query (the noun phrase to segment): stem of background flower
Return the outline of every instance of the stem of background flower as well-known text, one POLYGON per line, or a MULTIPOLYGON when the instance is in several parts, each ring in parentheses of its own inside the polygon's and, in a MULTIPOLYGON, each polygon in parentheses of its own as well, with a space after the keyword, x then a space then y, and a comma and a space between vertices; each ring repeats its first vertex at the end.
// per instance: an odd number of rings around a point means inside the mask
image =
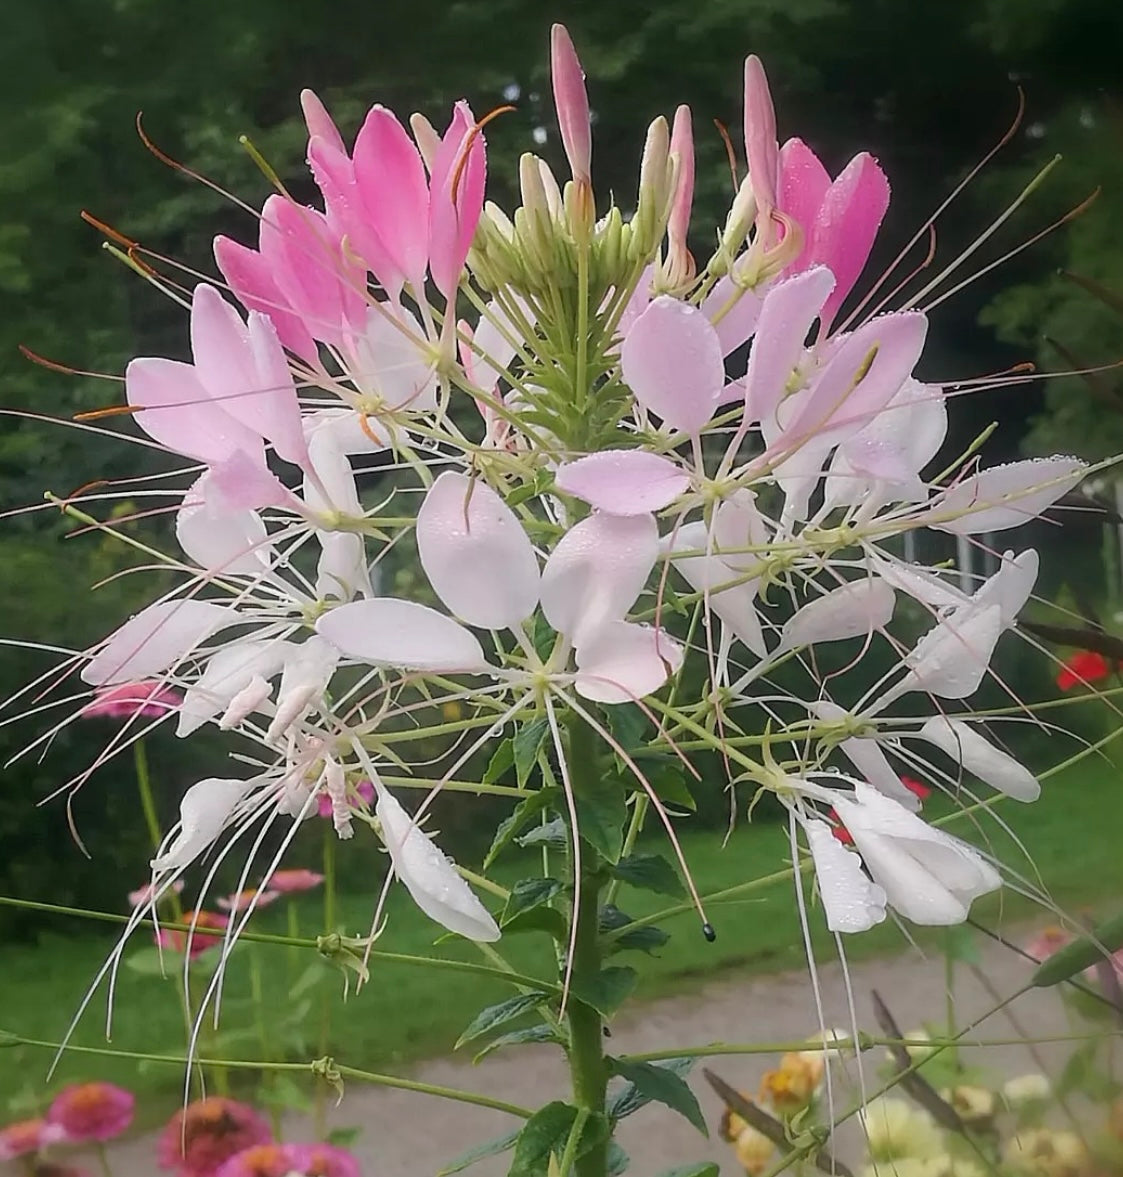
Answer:
MULTIPOLYGON (((324 876, 323 895, 323 923, 325 935, 335 931, 336 907, 335 832, 330 822, 324 821, 323 826, 322 872, 324 876)), ((331 1040, 332 1000, 327 986, 320 985, 320 1025, 319 1052, 321 1057, 328 1056, 331 1040)), ((317 1084, 313 1112, 316 1137, 323 1140, 327 1132, 327 1090, 325 1084, 317 1084)))
MULTIPOLYGON (((264 1001, 259 946, 251 944, 249 952, 249 966, 252 1006, 262 1062, 268 1062, 270 1055, 268 1034, 264 1014, 264 1001)), ((277 1140, 281 1140, 281 1112, 276 1100, 270 1099, 266 1101, 274 1136, 277 1140)), ((263 1085, 268 1085, 268 1072, 263 1072, 263 1085)))
MULTIPOLYGON (((603 1019, 599 1011, 575 995, 595 984, 602 963, 599 922, 601 892, 606 880, 593 848, 586 842, 582 847, 581 900, 573 907, 571 918, 576 921, 567 1019, 570 1033, 569 1062, 574 1103, 586 1119, 590 1115, 602 1117, 605 1111, 608 1070, 603 1049, 603 1019)), ((569 727, 569 764, 572 775, 574 769, 596 788, 599 784, 597 773, 597 740, 589 727, 578 721, 569 727)), ((607 1141, 603 1141, 576 1159, 573 1171, 577 1177, 605 1177, 607 1170, 607 1141)), ((575 845, 580 834, 575 828, 570 834, 575 845)), ((582 791, 573 780, 575 795, 582 791)))
POLYGON ((96 1149, 99 1168, 103 1177, 113 1177, 112 1170, 108 1160, 107 1151, 104 1144, 99 1142, 96 1149))
MULTIPOLYGON (((163 836, 157 813, 152 787, 147 754, 143 738, 138 738, 132 744, 135 770, 142 811, 154 851, 158 852, 163 836)), ((169 904, 175 922, 182 922, 183 910, 179 897, 170 887, 167 893, 169 904)))

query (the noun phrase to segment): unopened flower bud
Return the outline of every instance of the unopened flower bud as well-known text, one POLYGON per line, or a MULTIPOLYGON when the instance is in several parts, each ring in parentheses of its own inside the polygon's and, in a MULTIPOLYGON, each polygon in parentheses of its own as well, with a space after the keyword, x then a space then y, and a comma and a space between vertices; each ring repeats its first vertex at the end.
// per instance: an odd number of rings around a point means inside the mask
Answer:
POLYGON ((591 121, 583 70, 568 32, 562 24, 554 24, 551 31, 551 78, 563 146, 571 168, 573 180, 591 189, 591 121))
POLYGON ((665 118, 659 116, 649 126, 641 161, 638 204, 633 224, 632 260, 646 260, 654 254, 662 241, 669 212, 676 170, 670 158, 670 132, 665 118))

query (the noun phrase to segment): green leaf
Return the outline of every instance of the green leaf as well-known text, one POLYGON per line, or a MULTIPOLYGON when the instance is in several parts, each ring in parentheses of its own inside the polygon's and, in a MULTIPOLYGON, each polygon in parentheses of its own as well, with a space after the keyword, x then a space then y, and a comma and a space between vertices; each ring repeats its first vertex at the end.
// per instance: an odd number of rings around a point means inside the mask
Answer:
POLYGON ((128 955, 125 961, 126 967, 139 975, 166 979, 173 974, 175 969, 174 956, 170 957, 168 953, 162 953, 160 949, 153 945, 138 949, 128 955))
MULTIPOLYGON (((608 1096, 606 1111, 611 1121, 615 1122, 632 1114, 651 1102, 650 1097, 641 1094, 633 1083, 627 1082, 608 1096)), ((685 1076, 691 1070, 695 1060, 688 1058, 673 1058, 660 1061, 654 1065, 667 1070, 678 1076, 685 1076)))
POLYGON ((480 1050, 473 1058, 473 1064, 478 1063, 489 1054, 499 1049, 512 1045, 530 1044, 547 1042, 562 1043, 562 1040, 552 1026, 543 1023, 506 1033, 495 1038, 480 1050))
POLYGON ((520 1128, 471 1148, 462 1153, 439 1171, 437 1177, 448 1177, 465 1169, 481 1160, 506 1152, 514 1146, 522 1131, 520 1128))
MULTIPOLYGON (((664 946, 670 940, 670 935, 658 927, 645 925, 624 933, 613 940, 608 951, 618 951, 624 949, 633 949, 649 953, 664 946)), ((601 909, 599 923, 601 932, 616 931, 633 923, 633 917, 611 904, 606 904, 601 909)))
POLYGON ((664 856, 656 854, 633 854, 619 861, 612 869, 614 876, 633 887, 658 893, 678 897, 685 896, 686 891, 675 869, 664 856))
POLYGON ((544 844, 552 848, 565 849, 568 845, 568 828, 564 820, 560 818, 556 818, 531 830, 527 833, 516 839, 519 846, 526 847, 544 844))
POLYGON ((525 787, 536 762, 540 750, 546 738, 549 729, 547 720, 543 717, 531 721, 521 726, 513 738, 513 759, 516 770, 517 783, 520 788, 525 787))
POLYGON ((595 780, 592 786, 577 791, 578 817, 581 837, 610 863, 616 863, 620 857, 624 839, 624 830, 627 820, 627 808, 624 788, 617 780, 610 776, 595 780))
POLYGON ((626 1080, 635 1087, 637 1093, 647 1102, 659 1102, 681 1114, 705 1136, 710 1134, 696 1096, 683 1078, 668 1066, 659 1066, 651 1063, 609 1058, 609 1064, 613 1072, 626 1080))
POLYGON ((514 747, 512 738, 506 738, 499 744, 491 758, 483 775, 482 784, 496 784, 514 764, 514 747))
POLYGON ((342 1148, 348 1148, 354 1144, 361 1135, 363 1130, 361 1126, 341 1126, 330 1129, 327 1133, 324 1141, 331 1145, 342 1148))
POLYGON ((483 1010, 477 1015, 455 1043, 454 1049, 458 1049, 463 1045, 519 1017, 549 998, 543 991, 532 991, 511 998, 483 1010))
MULTIPOLYGON (((612 735, 625 751, 631 754, 645 746, 651 729, 650 721, 639 706, 633 703, 625 703, 601 708, 612 735)), ((616 753, 616 763, 622 773, 627 767, 616 753)))
POLYGON ((622 966, 612 966, 602 970, 592 978, 574 978, 572 985, 572 993, 584 1003, 593 1007, 605 1017, 611 1016, 615 1011, 632 992, 638 979, 635 970, 622 966))
MULTIPOLYGON (((546 1105, 527 1120, 519 1136, 508 1177, 548 1177, 551 1157, 562 1155, 578 1114, 578 1108, 558 1101, 546 1105)), ((582 1129, 575 1153, 576 1158, 583 1156, 592 1148, 606 1138, 609 1124, 603 1115, 590 1115, 582 1129)))
POLYGON ((660 800, 684 811, 692 813, 696 811, 697 804, 690 790, 686 775, 678 761, 669 764, 650 777, 652 786, 660 800))
POLYGON ((501 924, 505 924, 522 912, 532 909, 548 902, 563 889, 559 880, 548 877, 534 877, 517 881, 511 889, 500 919, 501 924))
POLYGON ((606 1168, 606 1177, 620 1177, 630 1166, 630 1157, 615 1140, 610 1139, 608 1143, 608 1152, 606 1168))
POLYGON ((1095 926, 1089 935, 1080 937, 1051 955, 1034 972, 1030 983, 1036 987, 1049 987, 1071 978, 1123 946, 1123 911, 1095 926))
POLYGON ((703 1162, 695 1164, 676 1167, 672 1169, 662 1171, 657 1177, 720 1177, 719 1165, 712 1162, 703 1162))
POLYGON ((544 787, 518 803, 510 815, 499 824, 492 843, 484 862, 484 871, 488 870, 498 856, 528 823, 547 809, 559 795, 559 790, 551 787, 544 787))

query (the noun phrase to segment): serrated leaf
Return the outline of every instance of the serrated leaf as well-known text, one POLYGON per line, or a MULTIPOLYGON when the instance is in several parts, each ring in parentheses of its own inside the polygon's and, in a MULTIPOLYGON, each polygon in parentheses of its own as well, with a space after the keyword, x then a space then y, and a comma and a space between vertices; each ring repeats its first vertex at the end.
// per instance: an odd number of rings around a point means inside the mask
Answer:
POLYGON ((720 1177, 719 1165, 712 1162, 703 1162, 695 1164, 676 1167, 672 1169, 662 1171, 657 1177, 720 1177))
POLYGON ((562 1041, 552 1026, 544 1023, 505 1033, 495 1038, 479 1051, 473 1058, 474 1065, 494 1051, 508 1046, 549 1042, 561 1043, 562 1041))
POLYGON ((518 803, 510 815, 499 824, 492 843, 484 862, 484 870, 488 870, 497 857, 512 841, 522 828, 548 808, 559 794, 558 789, 551 787, 544 787, 518 803))
POLYGON ((487 766, 482 778, 482 784, 496 784, 510 768, 514 766, 514 750, 512 738, 506 738, 498 745, 487 766))
POLYGON ((591 1006, 607 1018, 615 1011, 632 992, 637 981, 636 971, 626 966, 611 966, 602 970, 592 978, 574 978, 571 988, 574 995, 586 1004, 591 1006))
MULTIPOLYGON (((665 945, 670 939, 669 934, 657 927, 645 925, 627 932, 613 939, 608 950, 634 949, 646 952, 650 952, 665 945)), ((605 904, 600 911, 599 926, 601 932, 612 932, 626 927, 633 922, 633 917, 612 904, 605 904)))
POLYGON ((696 812, 697 804, 691 792, 684 771, 676 761, 650 776, 652 787, 661 801, 691 813, 696 812))
POLYGON ((631 886, 640 889, 677 897, 685 896, 686 892, 677 872, 669 861, 660 854, 633 854, 620 860, 612 869, 614 876, 631 886))
POLYGON ((560 818, 556 818, 531 830, 526 834, 516 839, 517 844, 523 847, 538 845, 546 845, 552 848, 565 849, 568 845, 568 828, 564 820, 560 818))
POLYGON ((625 826, 628 818, 625 792, 620 783, 611 776, 603 779, 599 778, 592 782, 592 787, 586 787, 576 791, 580 836, 611 864, 619 860, 623 846, 625 826))
POLYGON ((546 738, 549 729, 547 720, 543 717, 531 721, 521 726, 513 738, 513 756, 518 786, 524 788, 535 765, 540 750, 546 738))
POLYGON ((450 1177, 454 1174, 460 1172, 481 1160, 498 1155, 513 1148, 522 1130, 520 1128, 466 1150, 439 1171, 437 1177, 450 1177))
POLYGON ((544 932, 559 942, 566 939, 568 930, 567 919, 559 910, 543 906, 520 913, 501 926, 505 937, 526 932, 544 932))
POLYGON ((563 889, 559 880, 548 877, 535 877, 517 881, 511 889, 499 922, 504 925, 520 913, 530 910, 548 902, 563 889))
MULTIPOLYGON (((561 1155, 564 1151, 578 1114, 578 1108, 558 1101, 546 1105, 527 1120, 518 1139, 508 1177, 549 1177, 551 1158, 561 1155)), ((607 1136, 608 1123, 604 1115, 590 1115, 585 1123, 575 1150, 575 1158, 580 1158, 607 1136)))
POLYGON ((482 1010, 473 1020, 455 1043, 454 1049, 458 1049, 463 1045, 521 1016, 549 998, 543 991, 532 991, 511 998, 482 1010))
MULTIPOLYGON (((617 1121, 634 1113, 651 1102, 651 1097, 641 1093, 634 1083, 626 1082, 619 1090, 609 1096, 607 1104, 607 1113, 612 1121, 617 1121)), ((686 1075, 692 1068, 694 1060, 689 1058, 671 1058, 652 1064, 681 1077, 686 1075)))
POLYGON ((696 1096, 684 1079, 666 1066, 658 1066, 651 1063, 619 1059, 610 1059, 609 1064, 614 1073, 628 1081, 647 1102, 659 1102, 682 1115, 705 1136, 709 1136, 708 1128, 696 1096))

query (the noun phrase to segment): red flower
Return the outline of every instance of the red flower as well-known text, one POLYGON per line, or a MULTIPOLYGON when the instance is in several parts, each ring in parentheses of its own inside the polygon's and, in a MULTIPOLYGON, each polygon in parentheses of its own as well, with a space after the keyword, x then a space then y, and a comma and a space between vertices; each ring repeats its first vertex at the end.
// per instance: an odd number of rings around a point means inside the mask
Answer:
POLYGON ((1068 690, 1074 687, 1102 680, 1112 672, 1107 660, 1100 654, 1092 651, 1077 651, 1066 660, 1056 680, 1057 686, 1062 690, 1068 690))

